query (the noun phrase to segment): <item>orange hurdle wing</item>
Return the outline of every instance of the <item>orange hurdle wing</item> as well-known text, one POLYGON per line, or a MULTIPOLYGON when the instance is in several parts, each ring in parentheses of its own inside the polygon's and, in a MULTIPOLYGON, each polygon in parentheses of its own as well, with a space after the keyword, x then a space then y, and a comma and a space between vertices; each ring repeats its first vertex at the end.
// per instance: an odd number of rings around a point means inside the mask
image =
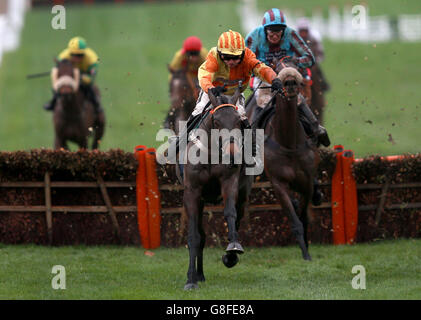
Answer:
POLYGON ((344 187, 344 208, 345 228, 346 244, 354 244, 357 231, 358 217, 358 206, 357 193, 356 182, 352 173, 352 165, 354 162, 354 153, 350 150, 344 150, 342 157, 342 164, 344 187))
POLYGON ((344 187, 343 183, 342 164, 342 160, 343 146, 339 145, 334 146, 334 150, 336 153, 336 164, 335 171, 332 177, 331 194, 332 216, 333 240, 333 244, 345 244, 346 242, 345 232, 344 211, 344 193, 343 191, 344 187))
POLYGON ((160 197, 158 179, 156 172, 156 151, 153 147, 146 150, 146 174, 147 178, 148 210, 149 228, 150 244, 152 249, 156 248, 160 246, 160 241, 161 237, 160 232, 161 219, 160 210, 160 197))
POLYGON ((135 147, 135 156, 138 162, 138 166, 136 178, 136 196, 137 200, 138 222, 139 231, 142 244, 145 249, 151 249, 150 241, 149 226, 148 214, 147 191, 146 184, 147 186, 146 169, 146 146, 139 146, 135 147))

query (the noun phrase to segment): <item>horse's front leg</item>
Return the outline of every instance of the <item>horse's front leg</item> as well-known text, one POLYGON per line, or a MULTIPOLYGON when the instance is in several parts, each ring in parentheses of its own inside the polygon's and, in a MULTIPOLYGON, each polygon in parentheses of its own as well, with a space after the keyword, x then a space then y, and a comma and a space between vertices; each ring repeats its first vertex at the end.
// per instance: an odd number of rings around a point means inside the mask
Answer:
POLYGON ((228 246, 226 250, 229 253, 237 253, 242 254, 244 251, 241 245, 238 240, 237 223, 237 214, 236 205, 238 198, 238 191, 239 183, 237 174, 233 176, 226 180, 221 182, 221 186, 222 194, 224 201, 224 216, 228 226, 228 238, 229 242, 228 246))
POLYGON ((303 224, 298 217, 297 213, 295 211, 294 207, 288 194, 288 188, 286 183, 277 181, 272 178, 272 185, 277 196, 281 204, 283 209, 286 210, 290 218, 291 228, 292 232, 296 238, 301 249, 303 258, 306 260, 311 260, 311 256, 308 252, 304 237, 304 231, 303 224))
POLYGON ((201 199, 200 203, 198 219, 198 229, 200 236, 200 242, 199 249, 197 257, 197 280, 200 281, 205 281, 205 278, 203 270, 203 252, 206 240, 206 235, 203 228, 203 215, 204 201, 202 200, 201 199))
MULTIPOLYGON (((187 282, 183 289, 188 290, 199 288, 198 287, 197 283, 198 279, 198 273, 196 267, 196 261, 198 257, 200 249, 200 244, 201 238, 198 225, 199 223, 200 208, 201 198, 201 192, 200 188, 186 187, 184 191, 184 204, 188 218, 188 237, 189 259, 189 266, 187 274, 187 282)), ((203 268, 202 271, 203 274, 203 268)))

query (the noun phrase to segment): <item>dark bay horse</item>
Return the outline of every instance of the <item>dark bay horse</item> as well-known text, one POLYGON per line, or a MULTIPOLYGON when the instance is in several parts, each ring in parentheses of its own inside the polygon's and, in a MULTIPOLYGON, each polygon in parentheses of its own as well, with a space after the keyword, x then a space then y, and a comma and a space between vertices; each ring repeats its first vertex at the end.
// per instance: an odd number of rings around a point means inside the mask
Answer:
MULTIPOLYGON (((231 159, 229 163, 211 162, 211 156, 215 149, 205 147, 204 156, 208 158, 207 163, 193 163, 188 158, 184 171, 184 205, 188 218, 188 243, 190 260, 187 275, 187 282, 184 289, 188 290, 198 288, 197 281, 205 281, 203 270, 203 250, 205 245, 206 237, 202 224, 203 209, 205 202, 217 203, 221 194, 224 205, 224 215, 228 228, 228 239, 229 243, 222 258, 224 265, 229 268, 233 267, 238 261, 237 253, 241 255, 244 251, 238 239, 238 230, 241 217, 242 218, 251 188, 252 176, 245 176, 245 165, 231 162, 237 154, 242 152, 242 138, 233 137, 217 138, 221 159, 227 156, 231 159)), ((231 99, 226 97, 216 99, 210 95, 213 108, 198 127, 207 134, 208 146, 213 146, 211 130, 236 130, 241 132, 242 124, 239 114, 236 110, 235 103, 240 95, 239 88, 231 99)), ((186 154, 191 154, 197 147, 197 143, 193 140, 188 143, 186 154)))
POLYGON ((57 101, 54 110, 53 119, 55 131, 55 139, 54 146, 56 150, 61 148, 68 149, 67 141, 72 141, 78 144, 79 148, 88 149, 88 137, 94 132, 94 139, 92 145, 92 149, 97 149, 104 132, 105 122, 105 117, 103 112, 97 115, 95 113, 93 104, 85 96, 79 88, 79 70, 73 66, 70 60, 60 60, 53 72, 52 78, 54 88, 58 94, 57 101))
POLYGON ((184 69, 174 71, 168 68, 172 76, 170 83, 170 100, 171 106, 166 120, 163 127, 173 130, 177 134, 179 134, 179 125, 180 121, 187 121, 193 110, 197 99, 199 90, 195 79, 184 69))
POLYGON ((319 158, 315 145, 310 142, 299 119, 297 107, 299 90, 302 83, 302 76, 292 64, 282 63, 277 77, 283 82, 283 90, 274 96, 274 110, 273 115, 261 128, 265 130, 264 158, 265 174, 271 182, 275 193, 283 209, 289 216, 292 232, 296 238, 301 249, 303 258, 307 260, 312 260, 308 250, 307 229, 309 204, 313 196, 313 183, 319 158), (301 196, 298 206, 292 199, 292 191, 298 192, 301 196))

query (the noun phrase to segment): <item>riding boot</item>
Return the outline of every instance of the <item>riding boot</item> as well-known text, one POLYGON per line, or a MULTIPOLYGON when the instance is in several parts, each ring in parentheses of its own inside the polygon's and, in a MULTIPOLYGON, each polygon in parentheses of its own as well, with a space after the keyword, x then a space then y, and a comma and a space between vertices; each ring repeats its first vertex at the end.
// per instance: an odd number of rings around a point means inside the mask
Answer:
POLYGON ((45 104, 44 104, 43 108, 47 111, 53 111, 57 100, 58 94, 57 92, 53 91, 53 96, 51 100, 45 104))
POLYGON ((299 116, 305 131, 307 135, 315 141, 318 147, 321 144, 327 147, 330 145, 330 140, 327 133, 326 129, 320 125, 317 119, 309 107, 303 99, 301 104, 298 105, 299 116))

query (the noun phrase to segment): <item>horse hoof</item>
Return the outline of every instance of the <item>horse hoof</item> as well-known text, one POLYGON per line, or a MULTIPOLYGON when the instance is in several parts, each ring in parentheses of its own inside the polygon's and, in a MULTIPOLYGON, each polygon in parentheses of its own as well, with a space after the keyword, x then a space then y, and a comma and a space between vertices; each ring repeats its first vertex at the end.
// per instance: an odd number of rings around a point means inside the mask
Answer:
POLYGON ((312 259, 310 255, 311 254, 306 254, 308 255, 303 255, 304 260, 309 261, 313 260, 312 259))
POLYGON ((202 273, 202 275, 198 275, 197 277, 197 281, 204 282, 205 282, 205 277, 202 273))
POLYGON ((223 265, 224 264, 227 268, 231 268, 235 266, 238 262, 239 260, 237 254, 233 253, 229 253, 222 256, 223 265))
POLYGON ((195 283, 188 283, 184 286, 184 290, 186 291, 195 289, 199 289, 199 286, 195 283))
POLYGON ((244 253, 244 249, 243 248, 239 242, 232 242, 230 243, 229 243, 226 249, 226 252, 231 252, 239 254, 243 254, 244 253))

